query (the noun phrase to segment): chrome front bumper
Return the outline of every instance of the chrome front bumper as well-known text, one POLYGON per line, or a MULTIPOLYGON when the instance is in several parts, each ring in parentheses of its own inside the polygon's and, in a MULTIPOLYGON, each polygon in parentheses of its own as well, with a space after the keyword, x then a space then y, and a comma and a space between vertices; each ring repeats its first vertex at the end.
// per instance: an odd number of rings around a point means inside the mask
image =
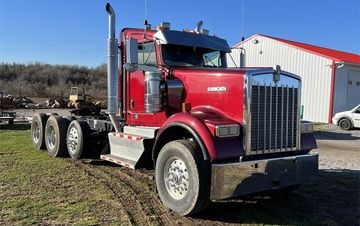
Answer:
POLYGON ((268 159, 244 162, 225 164, 213 164, 212 167, 211 190, 210 198, 213 200, 224 199, 258 192, 283 188, 304 183, 313 179, 317 176, 318 170, 318 152, 310 154, 280 158, 268 159))

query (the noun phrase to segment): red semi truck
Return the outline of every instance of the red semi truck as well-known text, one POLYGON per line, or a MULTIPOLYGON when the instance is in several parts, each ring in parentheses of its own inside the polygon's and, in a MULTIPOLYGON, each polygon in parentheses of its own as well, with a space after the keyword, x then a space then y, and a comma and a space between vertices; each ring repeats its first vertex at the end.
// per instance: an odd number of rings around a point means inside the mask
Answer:
POLYGON ((69 156, 74 159, 98 156, 102 159, 134 169, 146 167, 154 169, 157 189, 160 198, 165 206, 182 215, 194 214, 203 210, 211 200, 223 199, 270 190, 294 187, 314 178, 318 171, 318 154, 309 152, 317 147, 312 131, 312 123, 300 121, 301 79, 296 75, 283 71, 279 67, 271 68, 227 68, 226 56, 231 50, 226 41, 215 36, 209 36, 199 23, 197 29, 180 31, 170 30, 170 23, 163 23, 153 30, 146 23, 144 29, 125 28, 120 32, 119 43, 115 36, 115 14, 111 6, 107 3, 106 8, 109 18, 108 61, 108 108, 106 113, 91 112, 65 117, 54 115, 38 114, 34 115, 31 127, 32 141, 36 149, 46 149, 51 157, 69 156))

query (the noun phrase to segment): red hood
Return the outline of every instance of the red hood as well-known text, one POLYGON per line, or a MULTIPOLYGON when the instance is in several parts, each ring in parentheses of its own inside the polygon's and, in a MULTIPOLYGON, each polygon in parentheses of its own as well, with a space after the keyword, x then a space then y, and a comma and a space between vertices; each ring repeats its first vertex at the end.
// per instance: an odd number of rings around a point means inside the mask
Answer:
POLYGON ((215 68, 184 68, 177 68, 173 69, 172 73, 174 76, 182 81, 186 91, 184 99, 184 102, 191 103, 192 109, 200 107, 210 107, 219 112, 223 113, 223 115, 230 119, 231 119, 243 124, 244 75, 247 69, 215 68))
POLYGON ((178 67, 174 69, 173 68, 173 73, 176 74, 180 74, 184 73, 188 74, 201 75, 205 74, 210 75, 218 75, 216 76, 223 75, 243 75, 246 73, 247 69, 243 68, 199 68, 178 67))

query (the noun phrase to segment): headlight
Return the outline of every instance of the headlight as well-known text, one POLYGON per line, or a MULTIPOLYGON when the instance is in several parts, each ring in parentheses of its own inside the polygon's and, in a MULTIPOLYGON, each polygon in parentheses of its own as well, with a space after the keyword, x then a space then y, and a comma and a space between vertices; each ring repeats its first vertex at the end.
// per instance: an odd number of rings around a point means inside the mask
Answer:
POLYGON ((313 123, 311 122, 301 122, 301 133, 312 133, 313 131, 313 123))
POLYGON ((228 124, 224 125, 217 125, 215 129, 215 135, 218 137, 228 137, 239 136, 240 134, 240 126, 236 124, 228 124))

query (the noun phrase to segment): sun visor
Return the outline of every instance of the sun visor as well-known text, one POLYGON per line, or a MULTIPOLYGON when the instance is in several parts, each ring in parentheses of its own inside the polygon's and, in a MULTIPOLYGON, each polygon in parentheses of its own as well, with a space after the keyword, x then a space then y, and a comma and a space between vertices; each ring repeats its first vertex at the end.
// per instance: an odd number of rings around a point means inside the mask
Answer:
POLYGON ((188 46, 195 46, 199 47, 228 52, 232 51, 231 50, 226 40, 219 38, 215 36, 211 36, 203 34, 199 34, 190 32, 185 32, 170 30, 159 30, 154 34, 154 38, 155 38, 160 41, 160 44, 170 44, 188 46))

